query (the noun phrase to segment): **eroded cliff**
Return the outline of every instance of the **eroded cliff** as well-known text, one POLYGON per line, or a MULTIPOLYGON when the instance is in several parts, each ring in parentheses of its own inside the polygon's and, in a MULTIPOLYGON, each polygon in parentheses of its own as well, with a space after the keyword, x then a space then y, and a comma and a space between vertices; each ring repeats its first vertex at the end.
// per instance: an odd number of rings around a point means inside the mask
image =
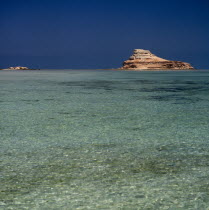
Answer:
POLYGON ((128 59, 129 60, 124 61, 123 66, 121 69, 131 69, 138 70, 149 69, 170 70, 168 69, 175 70, 179 70, 184 69, 182 70, 191 69, 189 70, 194 69, 189 63, 187 63, 179 61, 172 61, 168 60, 158 57, 153 54, 148 50, 139 49, 135 49, 132 56, 128 59))

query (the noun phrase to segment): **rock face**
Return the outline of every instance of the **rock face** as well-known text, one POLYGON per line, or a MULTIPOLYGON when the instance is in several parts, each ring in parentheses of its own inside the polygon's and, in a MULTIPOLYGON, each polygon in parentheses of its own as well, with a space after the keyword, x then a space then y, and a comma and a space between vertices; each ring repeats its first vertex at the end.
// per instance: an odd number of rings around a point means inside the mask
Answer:
POLYGON ((179 61, 172 61, 168 60, 158 57, 153 54, 148 50, 139 49, 135 49, 132 56, 128 59, 129 60, 124 61, 123 66, 121 69, 129 69, 136 70, 151 69, 167 70, 171 69, 172 70, 180 70, 195 69, 188 63, 187 63, 179 61))

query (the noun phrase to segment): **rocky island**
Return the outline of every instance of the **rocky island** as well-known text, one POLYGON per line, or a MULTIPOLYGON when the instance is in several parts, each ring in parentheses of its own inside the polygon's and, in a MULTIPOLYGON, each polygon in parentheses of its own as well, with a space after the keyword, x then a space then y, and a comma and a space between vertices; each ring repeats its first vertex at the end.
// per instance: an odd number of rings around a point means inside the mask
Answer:
POLYGON ((179 61, 172 61, 168 60, 158 57, 150 52, 149 50, 137 49, 135 49, 132 56, 127 60, 123 62, 123 67, 119 69, 141 70, 149 70, 147 69, 154 70, 194 70, 194 68, 188 63, 183 62, 179 61))
POLYGON ((32 70, 27 67, 15 66, 17 67, 10 67, 6 69, 1 69, 4 70, 32 70))

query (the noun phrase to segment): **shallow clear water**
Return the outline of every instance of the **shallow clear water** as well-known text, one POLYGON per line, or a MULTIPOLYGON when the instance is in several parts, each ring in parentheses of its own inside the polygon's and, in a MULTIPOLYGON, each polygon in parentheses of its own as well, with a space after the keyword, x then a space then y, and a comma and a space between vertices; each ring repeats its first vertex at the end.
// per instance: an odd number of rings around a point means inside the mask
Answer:
POLYGON ((207 209, 209 205, 209 71, 142 72, 73 70, 63 71, 0 71, 0 200, 0 209, 207 209))

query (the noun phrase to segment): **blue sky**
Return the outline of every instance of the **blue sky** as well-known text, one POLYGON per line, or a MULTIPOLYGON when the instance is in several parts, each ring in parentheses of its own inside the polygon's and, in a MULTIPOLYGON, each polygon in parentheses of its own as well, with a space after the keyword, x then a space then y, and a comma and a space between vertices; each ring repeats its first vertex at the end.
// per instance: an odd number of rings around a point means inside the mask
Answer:
POLYGON ((0 68, 17 65, 26 66, 33 68, 73 68, 77 69, 82 68, 116 68, 121 66, 123 61, 129 57, 135 48, 147 49, 159 56, 167 59, 184 61, 191 63, 194 67, 209 69, 209 0, 181 0, 170 1, 160 0, 156 1, 152 0, 146 1, 134 0, 130 1, 90 0, 41 0, 31 0, 20 1, 9 0, 1 2, 0 11, 0 68))

